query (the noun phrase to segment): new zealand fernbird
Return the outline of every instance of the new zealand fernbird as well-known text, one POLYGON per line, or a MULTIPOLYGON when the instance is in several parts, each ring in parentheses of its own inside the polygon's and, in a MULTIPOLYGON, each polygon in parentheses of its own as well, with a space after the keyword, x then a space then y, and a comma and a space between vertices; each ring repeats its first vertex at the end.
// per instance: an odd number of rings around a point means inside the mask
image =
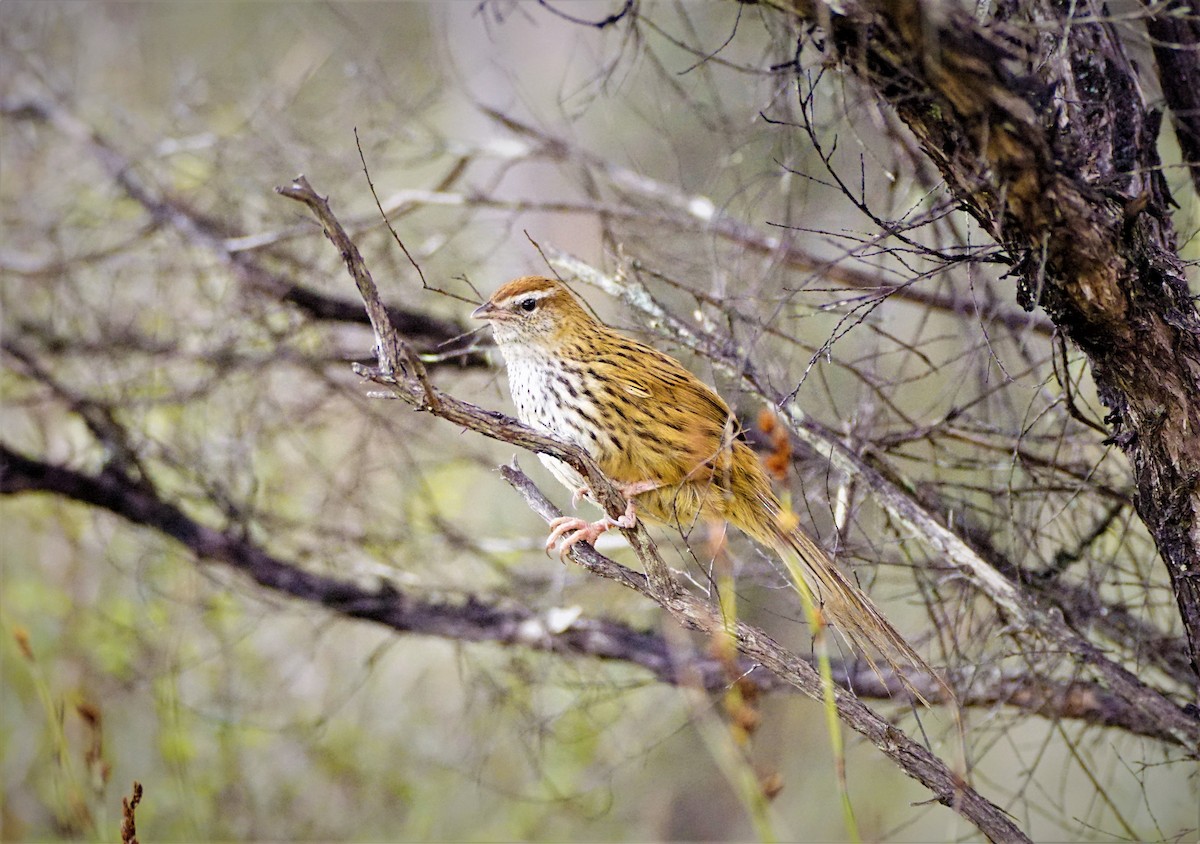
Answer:
MULTIPOLYGON (((867 597, 796 524, 796 518, 781 506, 753 449, 736 436, 736 421, 722 398, 672 357, 623 335, 595 319, 560 281, 529 275, 504 284, 472 316, 488 321, 507 366, 508 380, 519 418, 526 424, 584 448, 627 497, 629 505, 623 517, 592 522, 567 516, 554 521, 547 548, 561 542, 560 554, 579 541, 592 542, 611 526, 634 527, 637 516, 686 528, 701 519, 726 520, 758 542, 780 554, 793 572, 800 572, 814 601, 829 620, 859 649, 875 648, 894 668, 896 655, 926 671, 929 667, 867 597)), ((579 495, 587 491, 583 477, 561 461, 544 455, 540 457, 559 481, 579 495)))

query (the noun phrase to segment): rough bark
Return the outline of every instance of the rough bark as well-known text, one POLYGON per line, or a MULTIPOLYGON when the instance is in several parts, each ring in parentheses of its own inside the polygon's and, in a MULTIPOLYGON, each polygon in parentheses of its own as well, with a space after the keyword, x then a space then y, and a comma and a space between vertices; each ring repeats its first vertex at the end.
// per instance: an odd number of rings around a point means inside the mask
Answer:
POLYGON ((1135 507, 1154 539, 1169 574, 1188 641, 1192 664, 1200 676, 1200 323, 1178 255, 1156 144, 1161 115, 1148 108, 1139 91, 1137 73, 1100 5, 1046 1, 1001 4, 994 19, 982 24, 958 7, 902 2, 821 6, 797 1, 791 8, 828 32, 827 48, 895 110, 942 173, 953 193, 1014 260, 1018 300, 1027 310, 1041 305, 1061 332, 1085 354, 1107 414, 1112 439, 1130 460, 1136 483, 1135 507))
POLYGON ((1200 3, 1195 0, 1176 0, 1164 3, 1146 3, 1147 11, 1146 30, 1150 37, 1163 96, 1169 108, 1183 159, 1190 172, 1195 189, 1200 193, 1200 3))

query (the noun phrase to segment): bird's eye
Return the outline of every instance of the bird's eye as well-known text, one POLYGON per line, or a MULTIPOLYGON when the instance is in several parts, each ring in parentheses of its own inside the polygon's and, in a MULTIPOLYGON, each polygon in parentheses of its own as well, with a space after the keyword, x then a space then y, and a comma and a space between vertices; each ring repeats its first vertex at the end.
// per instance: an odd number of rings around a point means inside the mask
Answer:
POLYGON ((536 299, 531 297, 520 302, 520 306, 524 311, 529 312, 533 311, 536 306, 536 299))

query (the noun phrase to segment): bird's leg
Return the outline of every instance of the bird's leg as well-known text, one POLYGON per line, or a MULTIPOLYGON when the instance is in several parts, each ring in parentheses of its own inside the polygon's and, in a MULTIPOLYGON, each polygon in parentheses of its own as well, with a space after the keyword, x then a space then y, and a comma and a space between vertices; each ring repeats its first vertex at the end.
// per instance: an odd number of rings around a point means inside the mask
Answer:
MULTIPOLYGON (((628 500, 639 494, 656 489, 662 486, 661 481, 640 481, 635 483, 625 484, 616 484, 617 487, 628 500)), ((577 508, 580 501, 585 497, 594 498, 589 487, 585 484, 574 489, 571 502, 573 508, 577 508)))
POLYGON ((627 499, 631 499, 639 494, 660 488, 664 484, 660 481, 654 480, 647 480, 626 484, 618 484, 617 487, 627 499))

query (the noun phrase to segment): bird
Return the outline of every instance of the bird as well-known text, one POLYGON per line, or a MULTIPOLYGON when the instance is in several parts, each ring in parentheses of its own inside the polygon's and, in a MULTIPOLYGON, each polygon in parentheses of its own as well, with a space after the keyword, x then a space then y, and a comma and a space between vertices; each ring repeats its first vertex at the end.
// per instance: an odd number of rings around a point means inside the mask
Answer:
MULTIPOLYGON (((736 418, 725 401, 674 357, 616 331, 593 316, 561 281, 531 274, 505 283, 471 315, 487 322, 506 365, 509 387, 519 420, 531 427, 583 448, 628 499, 625 513, 593 522, 568 515, 552 521, 547 550, 560 542, 560 556, 581 540, 591 543, 612 527, 634 528, 640 515, 651 522, 687 528, 702 520, 723 520, 781 556, 826 619, 870 661, 869 649, 875 649, 904 680, 896 658, 931 674, 929 666, 864 593, 798 525, 797 517, 781 505, 755 452, 740 438, 736 418)), ((589 492, 585 479, 566 463, 547 455, 538 455, 558 481, 574 492, 573 504, 589 492)))

